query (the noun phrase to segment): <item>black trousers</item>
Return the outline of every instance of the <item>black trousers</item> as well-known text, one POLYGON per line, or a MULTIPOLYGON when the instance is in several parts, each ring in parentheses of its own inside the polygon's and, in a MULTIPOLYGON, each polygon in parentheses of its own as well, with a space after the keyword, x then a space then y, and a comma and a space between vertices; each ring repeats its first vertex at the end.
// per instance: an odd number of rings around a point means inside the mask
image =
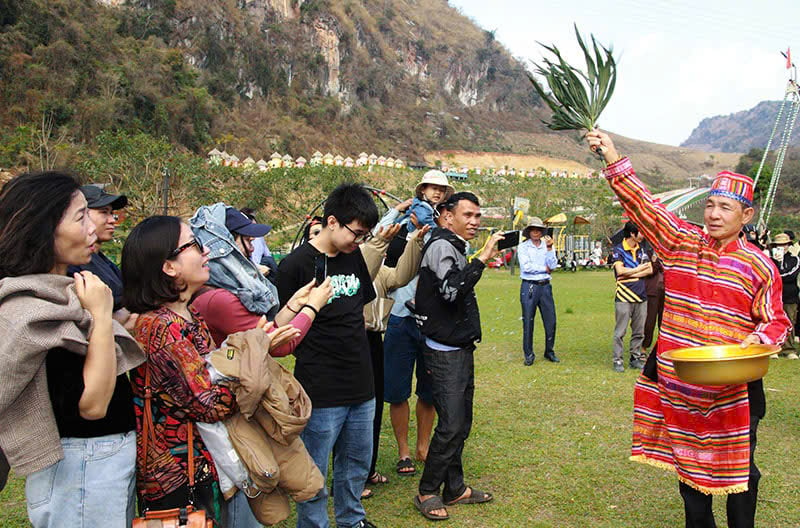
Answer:
POLYGON ((370 468, 369 473, 370 476, 375 473, 379 447, 380 434, 382 425, 382 419, 384 407, 384 360, 382 332, 367 331, 367 335, 370 348, 375 392, 375 414, 373 422, 373 448, 370 468))
MULTIPOLYGON (((758 484, 761 475, 754 461, 754 453, 756 446, 759 418, 755 416, 750 416, 750 472, 747 492, 727 495, 726 511, 729 528, 754 528, 758 489, 758 484)), ((685 528, 716 528, 712 507, 712 496, 704 494, 683 483, 679 483, 680 494, 683 498, 686 518, 685 528)))
POLYGON ((642 346, 643 350, 649 349, 653 341, 657 321, 659 328, 662 320, 665 299, 663 290, 660 295, 647 297, 647 313, 645 322, 644 335, 642 346))
POLYGON ((472 427, 474 390, 474 344, 468 347, 451 351, 438 351, 425 346, 424 350, 425 366, 431 375, 433 403, 438 415, 438 419, 419 486, 419 495, 437 495, 443 485, 442 498, 446 502, 456 499, 466 491, 462 461, 463 447, 472 427))
POLYGON ((6 484, 10 469, 9 463, 3 451, 0 448, 0 491, 3 490, 6 484))

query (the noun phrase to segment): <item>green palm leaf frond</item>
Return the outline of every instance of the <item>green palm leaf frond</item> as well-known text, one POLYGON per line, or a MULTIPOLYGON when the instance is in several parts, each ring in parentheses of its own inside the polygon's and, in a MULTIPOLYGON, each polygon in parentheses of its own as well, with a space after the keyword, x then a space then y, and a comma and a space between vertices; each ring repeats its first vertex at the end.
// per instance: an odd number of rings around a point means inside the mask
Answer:
POLYGON ((564 59, 556 46, 538 43, 554 57, 544 58, 541 65, 534 63, 535 73, 543 77, 550 91, 529 72, 528 77, 538 95, 553 112, 551 121, 544 123, 553 130, 594 130, 600 115, 610 100, 616 84, 616 63, 611 50, 597 43, 595 37, 591 34, 591 49, 584 41, 575 24, 575 33, 586 63, 586 72, 572 66, 564 59))

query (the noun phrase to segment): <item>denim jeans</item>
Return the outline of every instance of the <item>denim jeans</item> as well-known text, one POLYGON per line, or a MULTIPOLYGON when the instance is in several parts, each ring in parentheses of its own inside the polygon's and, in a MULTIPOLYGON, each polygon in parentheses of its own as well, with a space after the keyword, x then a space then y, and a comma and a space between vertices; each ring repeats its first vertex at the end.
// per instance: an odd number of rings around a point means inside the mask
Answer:
POLYGON ((250 507, 246 496, 244 492, 239 489, 230 500, 225 502, 225 506, 227 519, 227 526, 230 528, 261 528, 262 524, 257 520, 250 507))
POLYGON ((89 527, 96 526, 125 528, 131 525, 134 513, 135 495, 135 477, 136 435, 134 430, 130 432, 91 438, 61 438, 64 458, 55 464, 29 475, 26 480, 26 493, 28 516, 34 527, 89 527))
POLYGON ((545 284, 535 284, 531 281, 523 280, 521 284, 520 299, 522 309, 523 329, 523 344, 524 360, 533 361, 535 356, 533 349, 533 336, 535 316, 538 308, 541 313, 545 334, 545 355, 548 356, 554 353, 554 347, 556 328, 556 314, 552 291, 552 286, 549 282, 545 284))
POLYGON ((465 442, 470 433, 473 413, 474 379, 474 346, 452 351, 437 351, 426 346, 424 351, 426 366, 431 373, 432 381, 433 403, 438 415, 438 419, 419 486, 419 495, 437 495, 443 484, 442 498, 447 502, 459 497, 466 489, 463 472, 462 455, 465 442))
MULTIPOLYGON (((327 482, 328 469, 330 456, 334 452, 333 471, 333 484, 334 508, 336 523, 339 528, 348 528, 358 525, 366 516, 361 500, 361 495, 368 475, 372 450, 372 431, 375 408, 374 398, 363 403, 355 405, 313 409, 309 420, 301 436, 307 450, 327 482)), ((315 497, 307 501, 297 503, 297 528, 325 528, 330 527, 327 510, 327 486, 323 488, 315 497)))

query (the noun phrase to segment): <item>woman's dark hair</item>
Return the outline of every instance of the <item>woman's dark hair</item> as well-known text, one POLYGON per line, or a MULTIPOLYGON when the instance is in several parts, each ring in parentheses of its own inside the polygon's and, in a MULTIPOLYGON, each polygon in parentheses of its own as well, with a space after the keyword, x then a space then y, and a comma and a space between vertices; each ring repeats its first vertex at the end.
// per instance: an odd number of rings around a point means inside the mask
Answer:
POLYGON ((178 217, 168 216, 153 216, 142 221, 131 231, 122 249, 121 266, 124 287, 123 292, 124 306, 133 313, 142 313, 154 310, 166 303, 179 300, 181 292, 186 289, 162 271, 163 262, 170 258, 172 253, 178 246, 182 222, 178 217))
POLYGON ((0 278, 50 272, 55 264, 55 232, 67 209, 74 195, 79 189, 79 183, 73 175, 63 172, 50 171, 22 174, 7 182, 0 192, 0 274, 0 278))
POLYGON ((248 207, 245 207, 238 210, 246 216, 252 221, 256 222, 256 217, 255 215, 256 211, 252 208, 248 207))
POLYGON ((309 241, 311 227, 313 227, 313 225, 322 224, 323 218, 319 216, 313 216, 305 226, 303 230, 302 239, 301 237, 300 245, 304 244, 304 243, 309 241))
POLYGON ((362 185, 354 183, 343 183, 336 187, 328 196, 324 204, 323 227, 327 226, 327 220, 329 216, 334 216, 340 224, 345 225, 356 219, 362 226, 371 230, 378 223, 378 211, 371 193, 362 185))

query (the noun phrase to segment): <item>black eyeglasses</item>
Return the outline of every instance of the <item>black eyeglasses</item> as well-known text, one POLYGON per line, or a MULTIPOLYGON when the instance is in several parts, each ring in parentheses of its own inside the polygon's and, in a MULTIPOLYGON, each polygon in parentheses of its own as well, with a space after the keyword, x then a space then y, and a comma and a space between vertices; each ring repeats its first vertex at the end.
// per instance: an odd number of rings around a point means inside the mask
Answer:
POLYGON ((203 251, 203 247, 201 243, 194 237, 191 241, 184 244, 178 247, 170 253, 170 259, 178 256, 179 254, 193 246, 197 248, 197 249, 202 255, 203 251))
POLYGON ((360 243, 365 242, 369 240, 373 237, 372 233, 368 231, 368 232, 362 234, 358 234, 345 224, 340 224, 354 235, 354 243, 360 243))

